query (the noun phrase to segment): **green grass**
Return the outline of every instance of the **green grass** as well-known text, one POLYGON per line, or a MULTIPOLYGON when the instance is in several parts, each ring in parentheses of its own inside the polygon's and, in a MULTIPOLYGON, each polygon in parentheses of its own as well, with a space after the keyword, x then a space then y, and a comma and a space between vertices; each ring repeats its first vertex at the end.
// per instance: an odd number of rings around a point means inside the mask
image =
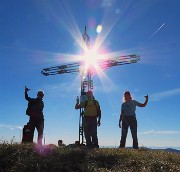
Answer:
POLYGON ((19 172, 23 171, 26 172, 30 171, 35 172, 56 172, 60 171, 65 172, 73 172, 71 171, 80 172, 119 172, 123 171, 126 172, 163 172, 170 171, 175 172, 180 171, 180 154, 176 153, 172 153, 160 150, 139 149, 139 150, 128 149, 108 148, 93 149, 77 148, 44 147, 40 148, 34 145, 25 145, 7 144, 0 144, 0 171, 3 172, 9 171, 7 172, 15 171, 19 172))

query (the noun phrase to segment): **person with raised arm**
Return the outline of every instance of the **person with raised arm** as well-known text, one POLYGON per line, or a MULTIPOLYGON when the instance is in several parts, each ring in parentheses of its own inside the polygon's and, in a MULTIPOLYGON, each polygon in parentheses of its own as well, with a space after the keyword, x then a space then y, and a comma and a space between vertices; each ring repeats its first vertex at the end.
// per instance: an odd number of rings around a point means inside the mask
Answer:
POLYGON ((121 110, 119 122, 119 127, 122 127, 120 144, 119 148, 123 148, 125 147, 128 130, 129 126, 130 128, 133 141, 133 147, 134 149, 138 149, 138 145, 137 130, 137 122, 136 115, 135 110, 136 112, 136 106, 141 107, 145 107, 147 105, 148 101, 148 95, 144 96, 145 98, 145 99, 144 103, 140 103, 137 101, 132 99, 131 93, 129 91, 125 91, 124 94, 124 101, 121 106, 121 110), (121 125, 121 120, 122 122, 122 126, 121 125))

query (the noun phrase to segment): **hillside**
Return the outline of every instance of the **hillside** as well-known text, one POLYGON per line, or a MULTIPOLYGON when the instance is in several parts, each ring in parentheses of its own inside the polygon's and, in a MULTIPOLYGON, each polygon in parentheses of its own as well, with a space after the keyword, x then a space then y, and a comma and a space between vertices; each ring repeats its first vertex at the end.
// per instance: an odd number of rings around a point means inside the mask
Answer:
POLYGON ((125 148, 126 149, 110 148, 93 149, 77 148, 63 148, 52 146, 48 146, 38 147, 34 145, 22 145, 0 144, 0 172, 12 171, 16 171, 21 172, 21 171, 46 172, 60 171, 65 172, 73 172, 71 171, 80 172, 111 172, 122 172, 120 171, 129 172, 141 171, 144 172, 160 172, 173 171, 175 172, 180 171, 180 153, 169 152, 161 150, 151 150, 143 148, 143 149, 136 150, 125 148))

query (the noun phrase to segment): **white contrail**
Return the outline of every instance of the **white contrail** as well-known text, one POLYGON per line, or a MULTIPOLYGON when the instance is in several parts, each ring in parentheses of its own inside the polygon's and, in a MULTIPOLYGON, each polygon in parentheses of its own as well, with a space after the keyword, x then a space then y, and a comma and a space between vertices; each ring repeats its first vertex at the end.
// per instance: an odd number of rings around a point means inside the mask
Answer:
POLYGON ((165 98, 180 94, 180 88, 175 88, 177 89, 168 90, 157 93, 151 94, 151 101, 158 101, 165 98))
POLYGON ((151 38, 162 28, 165 24, 164 22, 152 35, 151 38))
POLYGON ((172 134, 170 135, 175 134, 180 134, 180 131, 178 130, 174 131, 176 130, 171 130, 165 131, 167 130, 163 131, 150 130, 148 131, 141 132, 138 134, 142 135, 155 134, 172 134))
POLYGON ((22 131, 23 127, 21 126, 17 126, 4 124, 0 124, 0 129, 3 128, 7 128, 12 130, 17 129, 21 129, 22 131))

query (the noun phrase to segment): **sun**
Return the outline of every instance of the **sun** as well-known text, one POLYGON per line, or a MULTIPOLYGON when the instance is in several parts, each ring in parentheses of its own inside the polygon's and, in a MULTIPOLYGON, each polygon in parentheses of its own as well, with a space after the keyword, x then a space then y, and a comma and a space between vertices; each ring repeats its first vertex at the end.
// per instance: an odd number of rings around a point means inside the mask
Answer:
POLYGON ((96 50, 94 49, 88 49, 85 51, 84 58, 85 64, 88 66, 92 66, 96 67, 97 66, 97 62, 100 57, 98 56, 100 56, 96 50))
POLYGON ((101 57, 101 56, 95 48, 91 48, 93 49, 86 49, 84 52, 84 56, 83 54, 82 58, 84 69, 87 73, 88 72, 96 74, 98 73, 100 67, 99 67, 98 63, 101 57))

